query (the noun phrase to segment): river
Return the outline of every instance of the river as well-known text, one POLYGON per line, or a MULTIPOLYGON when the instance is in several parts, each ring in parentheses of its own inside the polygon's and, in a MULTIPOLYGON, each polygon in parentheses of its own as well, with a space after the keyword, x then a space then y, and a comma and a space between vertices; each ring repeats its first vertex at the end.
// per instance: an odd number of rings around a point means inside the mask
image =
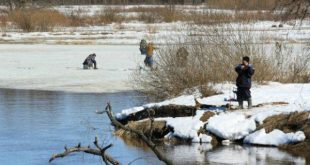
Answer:
MULTIPOLYGON (((105 114, 100 115, 95 113, 96 110, 102 110, 107 102, 110 101, 114 112, 118 112, 125 108, 140 105, 146 102, 147 98, 133 91, 114 93, 76 93, 26 90, 0 89, 0 164, 9 165, 40 165, 49 164, 48 161, 52 154, 64 151, 64 145, 70 146, 74 146, 81 142, 85 147, 92 143, 95 136, 98 136, 102 144, 114 143, 113 147, 107 151, 111 155, 116 159, 126 165, 136 159, 132 164, 162 164, 156 158, 152 152, 145 148, 129 145, 119 138, 112 135, 113 128, 110 124, 109 120, 105 114)), ((235 145, 225 146, 214 148, 208 144, 179 145, 175 146, 167 144, 163 146, 166 155, 173 160, 177 164, 254 164, 306 164, 305 158, 293 156, 276 148, 268 147, 255 147, 235 145)), ((58 165, 77 165, 102 164, 100 158, 96 156, 80 153, 61 159, 54 160, 51 164, 58 165)))

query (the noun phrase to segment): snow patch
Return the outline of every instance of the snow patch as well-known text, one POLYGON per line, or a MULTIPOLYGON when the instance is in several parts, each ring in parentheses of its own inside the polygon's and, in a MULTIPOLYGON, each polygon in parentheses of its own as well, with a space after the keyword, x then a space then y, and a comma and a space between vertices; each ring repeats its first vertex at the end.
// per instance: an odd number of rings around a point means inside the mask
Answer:
POLYGON ((214 116, 209 119, 207 124, 206 127, 207 130, 224 139, 232 140, 236 140, 241 139, 256 129, 256 125, 254 120, 252 119, 247 119, 244 114, 238 113, 221 113, 220 115, 214 116))
POLYGON ((284 144, 288 144, 293 143, 300 142, 305 140, 305 134, 301 131, 299 131, 295 133, 284 133, 283 131, 276 129, 269 133, 266 133, 265 129, 261 129, 249 135, 244 139, 244 143, 253 144, 265 145, 278 146, 284 144))
POLYGON ((170 118, 172 117, 166 118, 161 118, 157 120, 166 120, 167 122, 167 126, 172 127, 174 131, 166 135, 165 138, 169 139, 173 137, 178 137, 184 139, 191 139, 192 142, 195 143, 201 142, 206 143, 210 143, 212 139, 212 137, 204 134, 201 134, 198 136, 197 132, 204 124, 200 119, 204 112, 205 111, 197 111, 197 114, 193 117, 184 117, 170 118))

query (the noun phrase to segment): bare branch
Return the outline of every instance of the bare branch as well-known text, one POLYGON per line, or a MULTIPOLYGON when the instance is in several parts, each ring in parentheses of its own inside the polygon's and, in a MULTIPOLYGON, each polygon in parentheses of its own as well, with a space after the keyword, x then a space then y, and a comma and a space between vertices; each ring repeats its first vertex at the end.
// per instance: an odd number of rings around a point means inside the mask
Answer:
MULTIPOLYGON (((116 160, 110 156, 105 153, 105 152, 108 148, 112 147, 112 144, 110 144, 102 148, 97 144, 99 146, 95 146, 99 149, 94 149, 89 147, 91 146, 85 147, 80 146, 80 142, 79 145, 75 147, 69 148, 68 149, 66 145, 65 148, 64 146, 65 150, 63 153, 53 154, 51 158, 50 157, 49 162, 52 162, 54 159, 61 158, 65 157, 73 153, 78 152, 82 152, 94 155, 97 155, 102 157, 104 162, 107 164, 120 165, 120 163, 116 160)), ((96 140, 95 141, 96 143, 96 140)))
POLYGON ((121 129, 131 132, 135 134, 145 142, 150 149, 154 152, 158 159, 162 161, 168 165, 172 165, 173 164, 172 161, 167 158, 163 154, 163 153, 156 148, 157 146, 150 140, 140 131, 127 127, 122 124, 116 120, 112 112, 112 108, 110 104, 111 103, 107 103, 106 109, 107 113, 108 116, 112 123, 112 124, 121 129))

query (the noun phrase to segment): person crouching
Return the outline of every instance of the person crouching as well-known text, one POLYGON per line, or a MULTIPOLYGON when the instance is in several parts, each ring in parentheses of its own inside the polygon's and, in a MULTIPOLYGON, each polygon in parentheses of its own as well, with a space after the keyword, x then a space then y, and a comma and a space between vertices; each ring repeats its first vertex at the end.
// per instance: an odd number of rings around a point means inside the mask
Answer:
POLYGON ((255 70, 252 64, 249 64, 250 60, 251 59, 247 56, 246 56, 242 58, 242 63, 237 65, 235 68, 235 70, 238 74, 238 76, 236 80, 237 92, 237 100, 239 104, 239 108, 242 109, 243 109, 243 101, 248 101, 248 107, 249 109, 252 108, 252 103, 251 92, 250 90, 252 81, 251 78, 253 75, 255 70))
POLYGON ((97 66, 96 59, 95 61, 96 54, 94 53, 92 54, 91 54, 84 60, 83 65, 83 69, 89 69, 91 68, 98 69, 97 66))

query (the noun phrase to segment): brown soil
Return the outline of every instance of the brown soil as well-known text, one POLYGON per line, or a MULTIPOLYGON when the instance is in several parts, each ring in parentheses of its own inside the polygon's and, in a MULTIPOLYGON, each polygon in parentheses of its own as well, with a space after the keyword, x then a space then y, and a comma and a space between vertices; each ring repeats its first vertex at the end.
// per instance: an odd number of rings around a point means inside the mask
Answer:
MULTIPOLYGON (((132 121, 125 125, 136 130, 142 131, 147 137, 151 137, 155 139, 160 139, 164 137, 168 132, 169 131, 167 127, 166 126, 166 121, 155 121, 153 122, 153 126, 151 126, 151 120, 147 120, 143 121, 132 121)), ((120 129, 115 131, 115 135, 128 139, 134 138, 135 140, 137 137, 137 135, 133 133, 120 129)))
POLYGON ((275 129, 277 129, 281 130, 286 133, 291 132, 295 132, 299 130, 304 131, 306 131, 305 133, 308 139, 308 137, 310 137, 309 133, 310 131, 307 127, 308 125, 308 120, 309 112, 293 112, 295 113, 287 114, 282 114, 269 117, 264 120, 262 125, 259 125, 257 129, 259 130, 260 129, 265 128, 266 132, 268 133, 275 129))
POLYGON ((210 111, 208 111, 204 113, 200 119, 200 121, 204 122, 208 121, 209 118, 215 115, 215 113, 210 111))
POLYGON ((305 141, 297 144, 291 145, 283 145, 279 147, 282 150, 284 150, 294 155, 301 156, 305 157, 306 159, 306 164, 310 164, 310 139, 309 139, 305 141))
POLYGON ((306 164, 310 164, 310 122, 308 118, 309 116, 309 112, 292 112, 294 113, 284 115, 284 114, 272 116, 264 120, 264 124, 260 125, 257 129, 265 128, 267 133, 275 129, 279 129, 286 133, 290 132, 303 131, 306 137, 306 141, 295 144, 291 144, 283 145, 279 146, 280 149, 288 152, 294 155, 306 157, 306 164))

